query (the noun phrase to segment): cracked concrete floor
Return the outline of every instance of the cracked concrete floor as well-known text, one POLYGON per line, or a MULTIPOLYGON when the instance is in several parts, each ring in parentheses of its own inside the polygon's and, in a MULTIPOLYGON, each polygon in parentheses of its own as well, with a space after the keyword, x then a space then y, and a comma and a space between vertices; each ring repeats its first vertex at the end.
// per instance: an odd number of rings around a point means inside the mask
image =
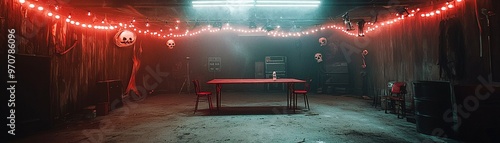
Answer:
MULTIPOLYGON (((221 142, 252 142, 259 143, 275 142, 334 143, 341 142, 345 143, 372 142, 394 143, 409 142, 458 142, 450 139, 434 137, 418 133, 415 124, 408 122, 404 119, 398 119, 395 114, 385 114, 383 109, 371 107, 371 100, 365 100, 356 96, 336 96, 321 94, 309 94, 310 110, 299 110, 295 113, 286 110, 286 98, 285 93, 266 93, 224 92, 222 99, 222 108, 219 114, 209 112, 207 102, 200 102, 199 106, 200 110, 193 114, 196 97, 193 93, 189 94, 163 94, 151 95, 142 101, 128 102, 122 107, 112 111, 107 115, 89 119, 76 116, 70 121, 48 130, 13 141, 16 142, 148 142, 171 142, 175 143, 186 142, 192 143, 221 142)), ((298 104, 299 108, 304 108, 303 101, 299 97, 298 104)))

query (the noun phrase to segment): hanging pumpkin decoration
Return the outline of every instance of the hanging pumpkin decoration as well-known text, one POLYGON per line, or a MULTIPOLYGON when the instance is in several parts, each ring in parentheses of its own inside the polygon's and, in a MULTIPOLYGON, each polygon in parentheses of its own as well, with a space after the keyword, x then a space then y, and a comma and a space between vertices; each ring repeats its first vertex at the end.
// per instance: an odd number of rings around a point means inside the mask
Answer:
POLYGON ((324 46, 327 45, 327 39, 324 37, 323 37, 319 38, 319 40, 320 46, 324 46))
POLYGON ((133 45, 136 41, 136 34, 133 32, 129 30, 122 30, 118 32, 117 33, 115 36, 115 44, 119 47, 127 47, 133 45))
POLYGON ((167 41, 166 45, 167 45, 169 49, 173 49, 175 45, 175 41, 171 39, 167 41))

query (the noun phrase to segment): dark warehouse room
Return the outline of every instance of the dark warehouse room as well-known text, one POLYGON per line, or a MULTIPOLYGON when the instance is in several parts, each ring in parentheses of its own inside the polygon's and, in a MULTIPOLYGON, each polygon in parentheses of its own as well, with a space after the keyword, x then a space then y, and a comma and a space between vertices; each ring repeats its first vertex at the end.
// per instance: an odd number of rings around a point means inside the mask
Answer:
POLYGON ((2 102, 2 142, 23 143, 39 142, 70 143, 104 142, 219 143, 371 143, 500 143, 500 40, 499 1, 495 0, 139 0, 2 0, 0 4, 0 32, 4 88, 2 102))

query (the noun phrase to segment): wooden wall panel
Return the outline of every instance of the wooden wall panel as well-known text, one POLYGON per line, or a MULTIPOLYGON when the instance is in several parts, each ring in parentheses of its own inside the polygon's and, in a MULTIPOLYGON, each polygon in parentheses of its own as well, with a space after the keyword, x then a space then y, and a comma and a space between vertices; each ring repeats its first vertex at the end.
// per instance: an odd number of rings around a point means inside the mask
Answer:
MULTIPOLYGON (((460 4, 453 9, 447 11, 441 15, 427 18, 422 18, 418 15, 417 17, 407 19, 401 22, 387 26, 369 34, 363 38, 370 42, 367 47, 357 46, 361 49, 366 48, 371 52, 367 57, 367 63, 369 67, 371 78, 371 94, 380 94, 380 90, 385 89, 388 81, 404 81, 410 84, 409 88, 411 93, 412 87, 411 82, 419 80, 449 80, 441 78, 440 74, 439 59, 440 29, 439 25, 441 21, 449 21, 454 20, 458 21, 464 34, 464 49, 465 57, 460 57, 465 61, 465 78, 452 81, 456 84, 463 83, 471 83, 478 82, 477 77, 480 76, 486 77, 490 74, 495 74, 488 71, 487 64, 490 58, 487 46, 483 47, 483 58, 479 58, 479 31, 476 19, 474 1, 467 1, 464 3, 460 4)), ((484 7, 488 8, 491 1, 478 1, 478 8, 484 7)), ((357 40, 349 40, 351 45, 359 45, 357 40)), ((480 15, 480 20, 484 27, 485 21, 484 17, 480 15)), ((437 7, 443 4, 437 4, 435 5, 428 5, 424 7, 437 7)), ((483 34, 483 43, 485 40, 485 34, 483 34)), ((354 39, 360 37, 350 37, 354 39)))
MULTIPOLYGON (((55 119, 70 113, 78 112, 84 107, 92 104, 91 99, 93 97, 96 82, 101 80, 120 79, 126 85, 129 78, 132 66, 132 47, 120 48, 114 45, 111 39, 117 31, 105 31, 90 29, 83 29, 79 27, 72 26, 61 20, 53 20, 29 10, 19 7, 18 2, 8 1, 2 1, 2 7, 6 8, 8 13, 2 12, 8 19, 2 27, 16 29, 16 33, 18 37, 18 54, 24 54, 38 56, 47 56, 51 57, 51 75, 50 79, 51 95, 51 113, 55 119), (72 45, 76 42, 76 46, 71 49, 72 45), (61 54, 61 52, 68 50, 67 53, 61 54)), ((32 70, 36 73, 36 68, 32 70)))

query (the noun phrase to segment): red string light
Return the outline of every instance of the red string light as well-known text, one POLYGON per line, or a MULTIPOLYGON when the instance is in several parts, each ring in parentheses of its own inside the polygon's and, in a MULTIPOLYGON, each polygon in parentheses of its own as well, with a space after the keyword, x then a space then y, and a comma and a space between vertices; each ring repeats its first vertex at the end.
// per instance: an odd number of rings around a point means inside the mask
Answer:
MULTIPOLYGON (((183 34, 175 34, 171 33, 162 35, 161 33, 155 31, 143 30, 145 31, 139 30, 139 33, 143 32, 145 34, 149 33, 153 36, 157 35, 159 37, 178 37, 193 36, 199 34, 203 32, 218 32, 222 30, 228 30, 236 32, 249 33, 261 32, 262 33, 267 33, 267 35, 275 37, 287 37, 292 36, 296 37, 304 35, 309 35, 309 33, 313 33, 317 32, 321 30, 329 29, 340 30, 348 35, 353 36, 360 36, 359 34, 348 31, 341 27, 335 25, 324 27, 316 28, 311 30, 307 30, 303 32, 296 32, 298 33, 291 32, 279 33, 270 31, 258 30, 246 30, 230 27, 228 22, 225 28, 210 29, 212 27, 204 28, 200 30, 191 32, 187 31, 183 34)), ((373 23, 368 23, 368 25, 372 25, 374 27, 368 27, 366 31, 362 35, 369 33, 386 25, 390 25, 403 20, 407 18, 404 17, 414 17, 417 12, 420 12, 420 8, 418 8, 410 11, 412 12, 407 15, 396 14, 397 18, 385 21, 386 22, 380 22, 381 24, 377 25, 373 23)), ((118 25, 94 25, 82 23, 76 20, 72 20, 71 13, 65 21, 74 25, 80 25, 84 28, 92 28, 97 29, 110 30, 117 29, 118 25)), ((455 7, 455 3, 451 2, 448 2, 438 10, 431 10, 430 12, 421 14, 422 18, 429 17, 440 14, 447 10, 455 7)), ((126 28, 131 28, 136 27, 132 24, 136 21, 135 16, 130 23, 130 25, 119 23, 119 27, 126 28)), ((33 3, 29 3, 28 7, 33 8, 37 7, 40 12, 46 10, 41 6, 37 6, 33 3)), ((58 14, 55 14, 47 10, 47 16, 50 17, 54 16, 55 19, 59 19, 62 17, 58 14)), ((27 3, 26 0, 18 0, 22 4, 27 3)), ((179 30, 179 25, 176 25, 174 29, 179 30)), ((56 5, 54 10, 58 10, 60 7, 56 5)), ((86 15, 90 16, 92 15, 89 10, 86 15)), ((455 0, 454 2, 461 2, 464 0, 455 0)), ((176 23, 179 24, 181 20, 176 20, 176 23)), ((149 27, 149 22, 150 21, 146 22, 147 27, 149 27)), ((100 24, 105 24, 104 19, 100 24)), ((134 32, 139 29, 134 28, 134 32)), ((163 28, 158 31, 163 32, 163 28)), ((172 32, 172 28, 168 30, 172 32)))

